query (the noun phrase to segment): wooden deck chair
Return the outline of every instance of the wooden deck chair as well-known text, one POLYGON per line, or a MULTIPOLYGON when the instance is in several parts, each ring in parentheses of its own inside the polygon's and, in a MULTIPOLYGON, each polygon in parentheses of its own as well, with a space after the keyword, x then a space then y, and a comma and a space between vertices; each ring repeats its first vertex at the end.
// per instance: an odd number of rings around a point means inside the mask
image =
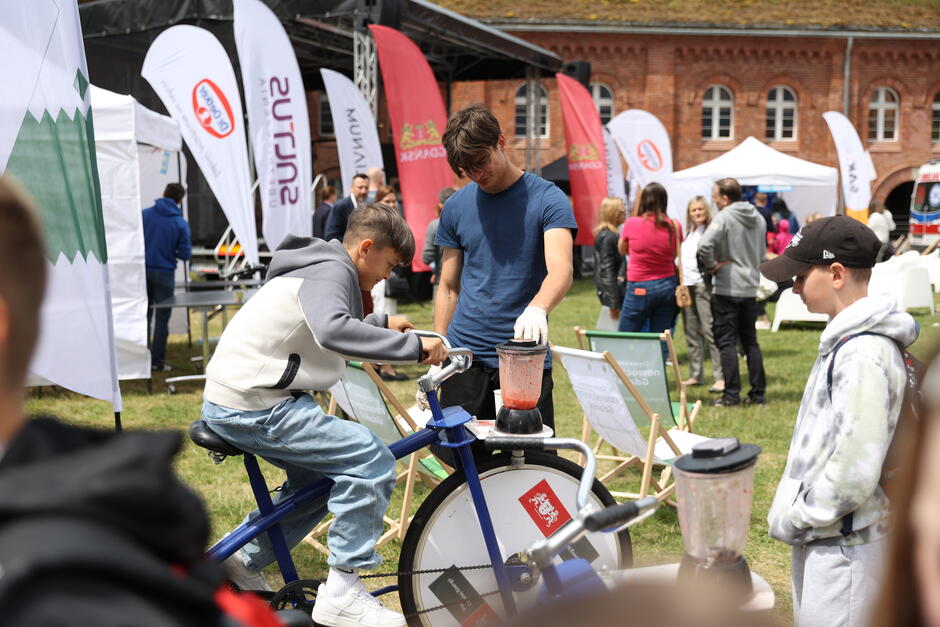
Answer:
POLYGON ((586 420, 602 439, 626 455, 599 455, 598 459, 618 462, 615 468, 598 477, 602 483, 636 464, 643 469, 639 492, 611 491, 612 496, 623 498, 642 498, 651 494, 665 501, 675 488, 670 462, 677 457, 690 451, 694 444, 709 439, 676 427, 667 429, 656 412, 649 405, 615 358, 608 350, 603 353, 553 346, 553 352, 560 360, 567 373, 586 420), (639 422, 649 423, 649 435, 645 440, 638 427, 639 422), (656 480, 652 475, 654 466, 664 466, 656 480), (639 413, 634 412, 632 407, 636 407, 639 413))
MULTIPOLYGON (((327 413, 335 414, 338 407, 350 418, 369 428, 382 442, 388 445, 419 429, 414 417, 414 413, 407 410, 378 375, 372 365, 367 363, 349 362, 339 382, 330 388, 331 398, 327 413), (397 415, 389 411, 390 404, 397 415)), ((399 461, 404 467, 395 479, 399 485, 404 479, 404 494, 401 508, 396 519, 386 515, 385 520, 389 527, 378 540, 377 546, 381 546, 395 538, 403 539, 410 521, 413 504, 415 483, 419 479, 431 488, 448 476, 449 472, 439 460, 429 453, 422 455, 417 453, 399 461)), ((331 517, 319 525, 305 538, 306 542, 325 554, 329 554, 328 548, 318 540, 329 528, 333 521, 331 517)))

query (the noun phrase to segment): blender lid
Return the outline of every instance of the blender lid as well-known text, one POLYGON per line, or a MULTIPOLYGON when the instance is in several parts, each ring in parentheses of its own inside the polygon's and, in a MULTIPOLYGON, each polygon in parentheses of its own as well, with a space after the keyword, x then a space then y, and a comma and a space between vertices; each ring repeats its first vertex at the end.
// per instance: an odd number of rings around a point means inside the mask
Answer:
POLYGON ((756 463, 758 455, 761 451, 760 447, 750 444, 740 444, 737 438, 717 438, 701 442, 692 447, 692 452, 684 455, 675 460, 674 466, 683 471, 697 473, 711 474, 726 473, 744 469, 756 463))
POLYGON ((508 350, 516 352, 542 353, 547 352, 548 345, 544 344, 538 344, 536 340, 513 339, 496 346, 496 350, 508 350))

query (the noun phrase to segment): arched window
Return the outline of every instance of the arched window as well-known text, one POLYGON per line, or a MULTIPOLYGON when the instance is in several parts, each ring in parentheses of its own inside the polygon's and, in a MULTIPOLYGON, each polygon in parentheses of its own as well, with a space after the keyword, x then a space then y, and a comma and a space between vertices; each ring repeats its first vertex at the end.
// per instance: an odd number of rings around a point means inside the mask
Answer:
MULTIPOLYGON (((523 83, 517 90, 515 97, 515 136, 524 137, 527 135, 527 123, 528 115, 526 99, 528 91, 528 83, 523 83)), ((548 97, 547 92, 543 86, 539 84, 537 90, 537 121, 535 126, 536 130, 535 136, 541 138, 547 138, 549 129, 548 124, 548 97)))
POLYGON ((592 98, 599 113, 602 125, 605 125, 612 119, 614 110, 614 103, 611 89, 606 85, 602 83, 591 83, 590 85, 592 98))
POLYGON ((873 93, 869 105, 868 128, 868 141, 896 141, 898 137, 899 98, 896 92, 888 87, 878 87, 873 93))
POLYGON ((327 93, 328 92, 324 91, 320 93, 319 104, 319 136, 334 136, 334 125, 327 93))
POLYGON ((769 91, 766 108, 766 116, 765 137, 767 141, 793 140, 796 136, 796 123, 797 99, 794 90, 784 86, 776 86, 769 91))
POLYGON ((732 139, 734 98, 730 89, 721 85, 712 85, 707 88, 704 95, 702 110, 702 140, 732 139))
POLYGON ((934 97, 932 105, 932 133, 931 137, 933 142, 940 142, 940 92, 937 92, 934 97))

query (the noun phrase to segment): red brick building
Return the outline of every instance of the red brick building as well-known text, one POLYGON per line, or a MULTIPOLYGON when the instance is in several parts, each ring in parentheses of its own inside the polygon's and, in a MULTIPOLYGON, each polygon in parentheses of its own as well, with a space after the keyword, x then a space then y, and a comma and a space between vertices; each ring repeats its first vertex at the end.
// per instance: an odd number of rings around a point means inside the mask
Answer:
MULTIPOLYGON (((786 16, 762 14, 753 2, 687 0, 686 15, 649 0, 625 2, 599 0, 573 5, 536 1, 531 4, 448 0, 440 3, 557 53, 565 61, 584 60, 591 64, 590 83, 604 120, 629 108, 640 108, 657 114, 672 137, 675 170, 682 169, 715 157, 752 135, 777 149, 811 161, 837 167, 835 148, 821 114, 829 110, 845 111, 869 147, 879 177, 872 186, 876 199, 889 200, 895 212, 906 211, 914 169, 932 158, 940 158, 940 5, 928 2, 795 1, 786 3, 786 16), (683 18, 694 24, 665 20, 683 18)), ((476 101, 489 105, 503 123, 520 164, 523 160, 525 119, 517 116, 517 100, 522 80, 454 84, 451 93, 451 109, 476 101)), ((544 77, 546 124, 540 140, 540 163, 547 164, 564 155, 563 126, 555 79, 544 77)), ((331 145, 320 145, 317 171, 329 170, 331 145)), ((387 135, 387 116, 382 113, 379 123, 387 135)))

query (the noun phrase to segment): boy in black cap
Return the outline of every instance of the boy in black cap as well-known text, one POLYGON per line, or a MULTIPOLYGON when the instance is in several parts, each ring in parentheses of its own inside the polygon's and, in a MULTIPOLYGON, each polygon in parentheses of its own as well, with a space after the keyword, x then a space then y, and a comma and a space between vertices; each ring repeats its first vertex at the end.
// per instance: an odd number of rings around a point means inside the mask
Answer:
POLYGON ((905 369, 900 349, 915 341, 918 329, 910 315, 897 310, 893 295, 868 295, 868 283, 881 245, 876 235, 864 224, 844 215, 817 220, 801 229, 781 256, 760 265, 760 272, 777 283, 794 277, 794 289, 811 312, 827 314, 831 319, 821 336, 819 354, 807 382, 794 429, 787 464, 768 516, 771 536, 791 545, 795 625, 866 625, 868 604, 877 594, 885 536, 888 532, 888 501, 879 483, 885 458, 900 414, 905 388, 905 369))

